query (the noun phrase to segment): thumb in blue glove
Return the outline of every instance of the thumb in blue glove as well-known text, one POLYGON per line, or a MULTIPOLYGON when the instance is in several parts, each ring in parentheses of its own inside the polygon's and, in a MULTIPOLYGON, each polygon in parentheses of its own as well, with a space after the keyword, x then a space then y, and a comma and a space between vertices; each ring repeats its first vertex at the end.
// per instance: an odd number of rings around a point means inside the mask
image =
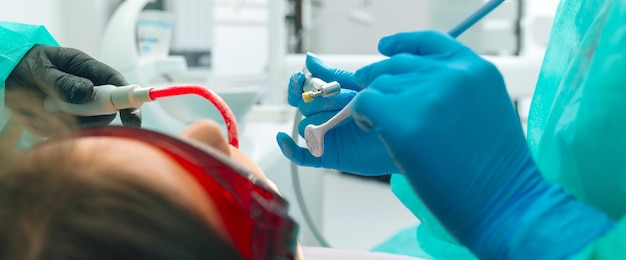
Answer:
MULTIPOLYGON (((305 148, 298 146, 287 133, 278 133, 277 138, 278 145, 285 156, 296 164, 303 166, 328 168, 363 175, 381 175, 398 172, 397 168, 389 156, 383 144, 374 133, 361 130, 350 117, 327 132, 324 141, 324 154, 320 157, 315 157, 305 148)), ((323 63, 318 57, 309 53, 306 58, 307 69, 315 76, 327 82, 338 81, 342 88, 340 95, 326 98, 318 98, 308 103, 304 102, 301 97, 305 79, 304 74, 297 72, 291 76, 288 88, 288 103, 297 108, 306 117, 299 122, 298 129, 301 137, 306 126, 310 124, 318 125, 326 121, 349 103, 356 94, 362 88, 354 82, 354 73, 330 67, 323 63)))
POLYGON ((379 41, 379 51, 390 58, 358 70, 355 75, 356 82, 367 86, 354 101, 353 116, 360 126, 378 134, 403 174, 405 175, 422 201, 450 232, 480 258, 494 259, 523 258, 563 258, 571 255, 611 227, 614 222, 605 215, 575 200, 558 187, 543 180, 528 149, 516 112, 506 91, 503 79, 496 67, 449 36, 435 31, 399 33, 379 41))

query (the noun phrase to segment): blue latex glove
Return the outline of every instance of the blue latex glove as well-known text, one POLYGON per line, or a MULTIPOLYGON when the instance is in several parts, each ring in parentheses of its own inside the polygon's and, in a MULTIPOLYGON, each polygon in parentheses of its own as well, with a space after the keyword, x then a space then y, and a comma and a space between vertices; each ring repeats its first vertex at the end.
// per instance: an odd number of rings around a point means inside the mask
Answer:
MULTIPOLYGON (((296 164, 304 166, 329 168, 364 175, 381 175, 398 172, 386 149, 375 133, 364 131, 355 124, 354 120, 350 117, 342 122, 326 133, 324 144, 324 154, 320 157, 314 157, 308 150, 297 145, 290 136, 284 133, 278 133, 277 141, 284 155, 296 164)), ((299 134, 303 137, 304 129, 308 124, 319 124, 326 121, 344 107, 362 88, 354 83, 354 73, 326 66, 320 59, 311 54, 307 54, 306 61, 306 66, 313 75, 327 82, 336 81, 340 83, 342 89, 340 94, 332 97, 324 98, 317 98, 307 104, 301 99, 305 77, 303 73, 297 72, 292 75, 288 87, 288 103, 292 106, 297 107, 305 117, 299 123, 299 134)))
POLYGON ((603 213, 576 200, 556 185, 550 184, 542 178, 530 154, 517 114, 507 93, 503 79, 496 67, 457 41, 443 33, 433 31, 402 33, 383 38, 379 43, 379 51, 390 58, 358 70, 355 75, 356 82, 368 86, 355 98, 353 116, 359 125, 378 134, 386 145, 401 171, 406 176, 421 199, 446 228, 481 259, 510 259, 514 258, 533 259, 562 259, 575 253, 588 243, 612 227, 614 221, 603 213))

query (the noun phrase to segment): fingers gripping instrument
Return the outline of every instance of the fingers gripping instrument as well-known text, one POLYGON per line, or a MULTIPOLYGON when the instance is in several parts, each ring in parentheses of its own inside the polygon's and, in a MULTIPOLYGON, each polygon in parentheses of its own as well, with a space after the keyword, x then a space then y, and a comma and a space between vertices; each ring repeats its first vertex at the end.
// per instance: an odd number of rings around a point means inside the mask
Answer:
MULTIPOLYGON (((352 100, 341 111, 326 122, 320 125, 306 125, 304 137, 308 147, 309 152, 316 157, 321 157, 324 151, 323 147, 325 133, 333 127, 348 117, 351 113, 352 109, 351 110, 352 100)), ((305 92, 302 95, 302 99, 307 103, 312 101, 314 97, 320 96, 324 97, 336 95, 341 91, 339 83, 335 82, 327 83, 320 79, 315 77, 305 68, 303 71, 306 79, 304 87, 305 92), (312 85, 313 90, 306 91, 308 86, 310 90, 312 85)), ((456 38, 500 5, 505 0, 490 0, 483 5, 477 10, 471 14, 448 32, 449 35, 456 38)))

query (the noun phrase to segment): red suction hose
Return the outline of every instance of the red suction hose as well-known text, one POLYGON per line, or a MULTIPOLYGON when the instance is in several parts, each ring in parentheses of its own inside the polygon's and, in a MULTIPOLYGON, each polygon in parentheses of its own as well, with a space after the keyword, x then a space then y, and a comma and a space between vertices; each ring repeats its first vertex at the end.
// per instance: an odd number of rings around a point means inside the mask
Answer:
POLYGON ((211 102, 217 109, 223 118, 226 125, 229 144, 230 144, 238 149, 238 128, 235 116, 226 103, 221 97, 211 90, 205 87, 197 85, 177 85, 164 88, 152 88, 149 93, 149 97, 153 100, 166 97, 176 96, 190 94, 195 94, 201 96, 211 102))

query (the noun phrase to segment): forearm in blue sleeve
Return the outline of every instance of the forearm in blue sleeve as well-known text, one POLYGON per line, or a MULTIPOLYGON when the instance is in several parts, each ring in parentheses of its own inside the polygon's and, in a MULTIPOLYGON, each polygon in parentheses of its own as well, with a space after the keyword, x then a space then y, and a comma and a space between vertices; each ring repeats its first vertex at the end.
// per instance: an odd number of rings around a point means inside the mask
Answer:
POLYGON ((586 246, 586 247, 573 257, 573 259, 623 259, 626 255, 626 218, 623 217, 613 228, 586 246))

